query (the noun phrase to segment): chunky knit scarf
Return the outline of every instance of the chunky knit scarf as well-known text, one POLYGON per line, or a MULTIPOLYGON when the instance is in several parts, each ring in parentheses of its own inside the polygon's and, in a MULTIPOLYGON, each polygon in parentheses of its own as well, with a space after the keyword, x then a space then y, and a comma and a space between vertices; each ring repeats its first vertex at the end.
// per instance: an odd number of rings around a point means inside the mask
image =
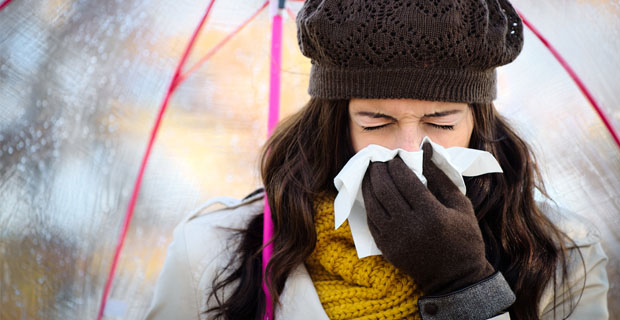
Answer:
POLYGON ((315 202, 315 214, 314 221, 317 234, 317 241, 315 249, 306 261, 306 266, 312 279, 322 305, 330 319, 420 319, 417 307, 417 300, 422 295, 421 291, 409 276, 399 271, 381 256, 372 256, 359 259, 356 253, 348 221, 334 231, 334 218, 333 197, 322 197, 315 202))

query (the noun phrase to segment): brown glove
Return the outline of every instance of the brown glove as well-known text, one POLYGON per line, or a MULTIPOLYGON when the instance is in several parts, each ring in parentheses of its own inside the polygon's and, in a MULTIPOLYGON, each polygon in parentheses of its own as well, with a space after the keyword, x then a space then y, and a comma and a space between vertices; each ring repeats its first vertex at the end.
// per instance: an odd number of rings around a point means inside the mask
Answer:
POLYGON ((485 246, 471 202, 430 159, 432 155, 431 145, 427 142, 424 146, 423 173, 428 181, 428 190, 423 184, 398 156, 387 162, 372 162, 363 180, 362 188, 368 223, 373 238, 386 259, 399 269, 410 275, 421 288, 425 295, 438 295, 451 292, 475 283, 493 274, 495 270, 485 258, 485 246))

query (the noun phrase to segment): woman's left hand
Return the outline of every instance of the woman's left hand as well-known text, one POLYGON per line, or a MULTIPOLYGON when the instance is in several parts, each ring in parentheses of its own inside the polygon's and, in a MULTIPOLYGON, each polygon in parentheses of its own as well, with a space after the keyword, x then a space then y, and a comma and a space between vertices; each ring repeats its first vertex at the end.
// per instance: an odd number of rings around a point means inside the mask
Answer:
POLYGON ((428 181, 428 189, 398 156, 387 162, 372 162, 363 180, 362 188, 368 223, 372 236, 385 258, 401 270, 410 275, 426 295, 437 295, 451 292, 477 282, 493 274, 495 270, 485 258, 485 244, 471 202, 431 160, 433 147, 427 142, 424 147, 423 173, 428 181))

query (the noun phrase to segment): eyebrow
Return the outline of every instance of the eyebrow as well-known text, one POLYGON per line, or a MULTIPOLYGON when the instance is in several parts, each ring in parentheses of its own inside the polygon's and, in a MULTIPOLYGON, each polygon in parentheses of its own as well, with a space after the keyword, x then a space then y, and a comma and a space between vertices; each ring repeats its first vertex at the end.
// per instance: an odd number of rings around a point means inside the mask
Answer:
POLYGON ((425 118, 432 118, 441 117, 454 114, 463 112, 463 110, 455 109, 454 110, 450 110, 432 113, 433 114, 426 114, 422 117, 425 118))
POLYGON ((355 114, 358 116, 367 116, 373 118, 383 119, 387 119, 393 121, 394 121, 398 120, 393 117, 382 113, 372 112, 368 112, 362 111, 355 114))
MULTIPOLYGON (((370 112, 363 111, 355 113, 358 116, 367 116, 372 118, 383 119, 387 119, 392 121, 396 121, 397 119, 391 116, 378 112, 370 112)), ((436 118, 450 115, 460 113, 464 110, 455 109, 453 110, 447 110, 445 111, 437 112, 430 114, 426 114, 422 117, 424 118, 436 118)))

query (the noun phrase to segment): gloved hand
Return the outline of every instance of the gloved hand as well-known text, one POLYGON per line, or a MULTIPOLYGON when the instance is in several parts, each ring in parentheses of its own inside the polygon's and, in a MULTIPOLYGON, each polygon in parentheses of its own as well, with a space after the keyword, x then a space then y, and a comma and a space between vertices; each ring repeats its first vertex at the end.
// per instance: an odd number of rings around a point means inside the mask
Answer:
POLYGON ((493 274, 495 270, 485 257, 485 244, 471 202, 431 160, 432 150, 430 143, 423 145, 423 174, 427 179, 428 190, 415 174, 398 156, 387 162, 372 162, 363 180, 362 189, 369 228, 374 240, 386 259, 399 269, 412 277, 426 295, 439 295, 455 291, 484 279, 493 274))

